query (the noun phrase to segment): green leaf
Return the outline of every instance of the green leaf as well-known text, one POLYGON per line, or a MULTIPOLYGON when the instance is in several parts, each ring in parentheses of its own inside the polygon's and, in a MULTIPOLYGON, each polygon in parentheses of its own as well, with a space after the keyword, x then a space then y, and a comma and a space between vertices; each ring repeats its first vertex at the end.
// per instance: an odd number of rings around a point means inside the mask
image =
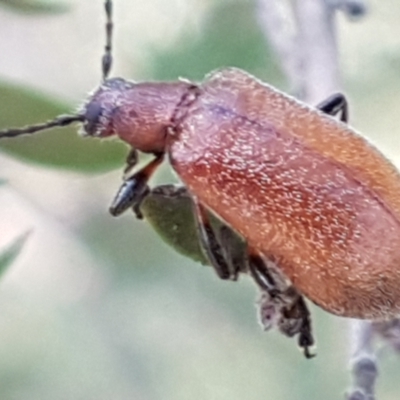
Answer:
MULTIPOLYGON (((97 172, 106 171, 123 165, 127 151, 126 145, 121 142, 111 140, 107 141, 90 138, 82 138, 77 135, 77 126, 47 130, 33 135, 26 135, 15 138, 4 138, 0 140, 0 149, 23 160, 47 166, 55 167, 84 172, 97 172)), ((0 129, 12 127, 18 127, 41 122, 51 119, 58 115, 68 113, 69 107, 53 99, 26 89, 0 82, 0 129)))
POLYGON ((62 13, 67 11, 70 9, 70 5, 68 1, 54 0, 0 0, 0 4, 8 7, 18 12, 29 13, 62 13))
POLYGON ((0 275, 3 275, 7 268, 10 266, 20 253, 28 238, 31 232, 29 231, 21 235, 16 239, 10 245, 4 249, 0 251, 0 275))
MULTIPOLYGON (((201 248, 199 238, 194 219, 192 200, 184 187, 179 187, 172 185, 165 185, 154 188, 151 192, 145 199, 141 206, 141 210, 145 218, 164 241, 176 251, 181 254, 205 265, 210 265, 209 261, 205 256, 201 248)), ((225 242, 232 251, 232 256, 240 265, 244 265, 245 244, 242 239, 222 222, 214 216, 210 215, 211 223, 214 231, 221 241, 220 231, 222 226, 227 235, 224 236, 225 242)))
POLYGON ((160 186, 164 190, 154 189, 146 198, 141 206, 141 210, 145 218, 164 241, 176 250, 177 252, 203 264, 209 264, 201 249, 193 215, 191 199, 183 191, 181 192, 172 186, 160 186))

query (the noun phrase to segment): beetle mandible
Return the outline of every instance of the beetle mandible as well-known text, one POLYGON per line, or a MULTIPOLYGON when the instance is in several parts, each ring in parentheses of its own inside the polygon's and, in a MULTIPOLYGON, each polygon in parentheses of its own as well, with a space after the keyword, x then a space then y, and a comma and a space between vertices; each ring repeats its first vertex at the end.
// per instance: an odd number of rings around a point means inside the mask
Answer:
POLYGON ((127 176, 110 209, 112 215, 118 215, 132 206, 140 218, 140 205, 150 192, 147 182, 167 156, 193 202, 194 212, 201 243, 208 258, 221 279, 235 279, 242 270, 230 260, 224 245, 213 230, 209 217, 210 211, 246 241, 246 270, 271 299, 283 297, 292 303, 283 313, 297 315, 298 327, 285 329, 287 334, 299 333, 299 342, 309 357, 308 348, 313 342, 308 311, 301 294, 327 311, 340 316, 369 319, 390 318, 400 313, 400 175, 394 166, 372 145, 348 125, 347 101, 343 95, 335 94, 315 108, 302 103, 236 68, 221 69, 208 75, 201 84, 187 81, 136 83, 119 78, 108 78, 111 67, 112 0, 105 0, 107 40, 103 62, 103 82, 76 115, 62 116, 44 124, 0 131, 0 137, 12 137, 79 122, 84 135, 100 138, 116 135, 132 148, 127 160, 127 176), (131 173, 137 162, 137 151, 153 154, 154 158, 147 166, 131 173))

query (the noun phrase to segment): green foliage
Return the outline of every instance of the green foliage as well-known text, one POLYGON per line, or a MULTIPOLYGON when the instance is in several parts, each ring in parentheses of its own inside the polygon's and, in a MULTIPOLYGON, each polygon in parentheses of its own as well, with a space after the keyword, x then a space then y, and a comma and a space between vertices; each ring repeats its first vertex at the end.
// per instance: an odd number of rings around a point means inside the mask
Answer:
POLYGON ((142 205, 141 209, 145 218, 149 222, 164 241, 180 253, 204 265, 208 263, 200 247, 193 214, 192 203, 188 195, 184 195, 176 196, 172 195, 168 196, 165 191, 153 191, 145 200, 142 205))
POLYGON ((69 4, 67 1, 55 0, 0 0, 0 6, 4 5, 10 8, 15 11, 23 13, 59 13, 67 11, 69 8, 69 4))
MULTIPOLYGON (((165 185, 155 188, 145 200, 142 205, 141 210, 147 221, 154 229, 161 238, 176 251, 181 254, 205 265, 210 265, 209 261, 205 256, 203 251, 200 246, 200 241, 196 226, 194 217, 192 200, 187 192, 184 188, 171 185, 165 185)), ((243 260, 245 250, 243 241, 227 227, 225 227, 230 232, 229 237, 229 247, 234 250, 233 256, 237 259, 243 260)), ((211 223, 218 237, 223 223, 218 219, 211 215, 211 223)))

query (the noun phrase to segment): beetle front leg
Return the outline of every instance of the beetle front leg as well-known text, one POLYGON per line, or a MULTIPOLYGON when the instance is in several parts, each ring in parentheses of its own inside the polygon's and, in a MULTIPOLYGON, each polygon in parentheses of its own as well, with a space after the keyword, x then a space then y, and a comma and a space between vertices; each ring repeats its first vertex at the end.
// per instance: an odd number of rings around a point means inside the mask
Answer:
POLYGON ((347 123, 349 118, 348 111, 348 103, 346 98, 342 93, 337 93, 332 95, 325 100, 318 104, 316 107, 317 108, 328 115, 335 116, 339 114, 339 119, 343 122, 347 123))
POLYGON ((137 165, 139 157, 138 156, 138 152, 136 149, 132 148, 129 152, 127 157, 126 160, 126 165, 124 169, 124 174, 126 175, 137 165))
MULTIPOLYGON (((129 208, 133 208, 136 215, 139 219, 142 219, 142 215, 140 211, 140 205, 149 192, 149 189, 147 184, 149 180, 164 159, 164 154, 160 154, 144 167, 133 175, 125 180, 118 191, 110 207, 110 213, 114 216, 118 216, 120 215, 129 208)), ((128 161, 128 167, 130 170, 133 166, 130 166, 128 161)), ((129 158, 132 153, 129 154, 128 159, 129 161, 129 158)))
POLYGON ((193 201, 195 221, 201 246, 206 256, 220 278, 224 280, 230 279, 232 280, 236 280, 238 275, 239 270, 233 269, 229 259, 228 259, 226 250, 220 243, 211 225, 208 213, 205 207, 194 198, 193 201))

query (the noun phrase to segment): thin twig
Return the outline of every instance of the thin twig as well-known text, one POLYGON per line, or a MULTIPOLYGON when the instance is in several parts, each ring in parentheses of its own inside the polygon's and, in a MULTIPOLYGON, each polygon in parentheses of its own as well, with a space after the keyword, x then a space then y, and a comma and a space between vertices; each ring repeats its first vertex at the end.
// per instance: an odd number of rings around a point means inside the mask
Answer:
POLYGON ((364 0, 325 0, 332 8, 336 8, 346 13, 350 18, 355 20, 365 15, 367 11, 367 7, 364 0))
POLYGON ((256 5, 256 14, 262 31, 268 43, 279 58, 282 69, 285 75, 292 93, 300 93, 301 89, 301 60, 293 16, 291 13, 291 8, 287 2, 272 0, 257 0, 256 5))
POLYGON ((353 377, 353 386, 347 395, 347 400, 374 400, 375 398, 374 392, 376 379, 378 375, 378 369, 376 356, 374 352, 373 345, 374 330, 371 322, 367 321, 353 320, 351 322, 352 356, 350 361, 353 377))
POLYGON ((336 10, 341 10, 353 19, 357 19, 365 14, 367 9, 364 0, 296 0, 292 5, 287 1, 265 0, 257 0, 256 9, 260 27, 267 41, 280 60, 280 64, 289 84, 290 91, 297 96, 312 104, 316 104, 340 88, 339 81, 339 72, 334 14, 336 10))
POLYGON ((393 350, 399 353, 400 351, 400 319, 396 318, 388 321, 384 321, 374 322, 373 325, 374 333, 383 339, 385 343, 391 346, 393 350))
POLYGON ((340 86, 338 58, 334 12, 335 10, 324 1, 306 0, 298 0, 294 2, 295 15, 297 20, 299 49, 300 48, 302 52, 302 57, 303 99, 310 104, 317 104, 333 93, 338 90, 340 86))

